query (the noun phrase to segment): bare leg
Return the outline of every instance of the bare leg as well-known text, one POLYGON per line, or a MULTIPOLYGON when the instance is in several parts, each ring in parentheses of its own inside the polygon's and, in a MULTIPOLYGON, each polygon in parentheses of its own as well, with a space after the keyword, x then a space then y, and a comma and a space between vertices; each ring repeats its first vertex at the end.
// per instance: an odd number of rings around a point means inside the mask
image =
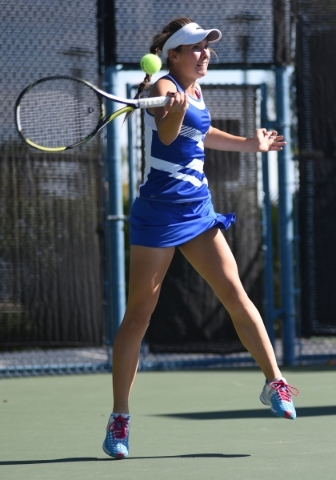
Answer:
POLYGON ((274 352, 262 319, 258 311, 247 295, 241 283, 235 259, 222 233, 217 229, 210 229, 179 248, 187 259, 209 284, 219 299, 228 311, 231 317, 239 337, 243 344, 254 358, 269 381, 282 376, 277 364, 274 352))
POLYGON ((113 349, 113 382, 114 404, 113 411, 117 413, 129 413, 128 399, 136 374, 139 358, 140 346, 159 296, 161 285, 175 251, 174 247, 170 248, 151 248, 139 246, 131 246, 129 291, 128 302, 124 318, 116 336, 113 349))

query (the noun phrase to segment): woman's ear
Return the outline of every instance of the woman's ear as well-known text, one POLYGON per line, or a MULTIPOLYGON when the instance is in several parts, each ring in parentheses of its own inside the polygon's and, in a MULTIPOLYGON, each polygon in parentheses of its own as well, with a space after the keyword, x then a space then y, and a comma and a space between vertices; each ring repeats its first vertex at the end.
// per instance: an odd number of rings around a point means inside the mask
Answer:
POLYGON ((168 57, 170 61, 176 63, 176 62, 178 59, 178 55, 176 51, 174 50, 169 50, 168 53, 168 57))

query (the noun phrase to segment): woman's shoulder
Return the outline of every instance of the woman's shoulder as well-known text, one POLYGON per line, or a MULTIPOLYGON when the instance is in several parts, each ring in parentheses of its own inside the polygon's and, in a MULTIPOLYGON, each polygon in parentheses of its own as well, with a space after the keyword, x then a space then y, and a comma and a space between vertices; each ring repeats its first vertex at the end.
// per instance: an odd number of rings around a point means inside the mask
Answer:
POLYGON ((165 75, 159 78, 153 85, 157 84, 164 85, 174 85, 177 89, 177 83, 169 74, 165 74, 165 75))
POLYGON ((162 95, 166 95, 169 92, 173 93, 177 91, 178 89, 176 84, 171 77, 167 74, 160 78, 154 83, 153 84, 150 89, 151 95, 158 96, 162 95))

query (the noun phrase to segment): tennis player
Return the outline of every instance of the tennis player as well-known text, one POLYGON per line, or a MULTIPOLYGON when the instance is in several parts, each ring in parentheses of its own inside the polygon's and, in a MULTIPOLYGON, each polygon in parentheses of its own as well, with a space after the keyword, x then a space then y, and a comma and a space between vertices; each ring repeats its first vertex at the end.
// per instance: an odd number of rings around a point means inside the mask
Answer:
POLYGON ((234 257, 221 231, 229 228, 235 221, 234 213, 223 214, 214 212, 207 180, 204 174, 204 147, 225 151, 254 152, 280 151, 287 143, 275 131, 269 132, 264 129, 258 129, 253 138, 234 136, 212 127, 208 110, 204 102, 201 89, 197 81, 206 75, 210 56, 210 45, 220 40, 223 34, 217 29, 205 30, 188 18, 178 18, 169 23, 153 40, 150 52, 156 54, 160 52, 166 59, 169 73, 161 78, 151 87, 150 96, 171 96, 169 103, 164 107, 150 110, 145 112, 146 136, 146 169, 144 182, 140 187, 139 195, 132 207, 130 222, 131 234, 130 274, 128 303, 123 321, 117 333, 113 349, 113 383, 114 405, 107 427, 103 450, 112 457, 120 459, 129 455, 129 436, 130 420, 128 400, 137 370, 140 346, 158 299, 163 280, 177 247, 191 264, 208 283, 229 313, 241 341, 261 368, 266 380, 260 396, 262 403, 270 406, 273 414, 286 419, 294 419, 296 414, 290 393, 297 395, 298 391, 288 384, 278 367, 274 352, 259 312, 248 297, 241 283, 234 257))

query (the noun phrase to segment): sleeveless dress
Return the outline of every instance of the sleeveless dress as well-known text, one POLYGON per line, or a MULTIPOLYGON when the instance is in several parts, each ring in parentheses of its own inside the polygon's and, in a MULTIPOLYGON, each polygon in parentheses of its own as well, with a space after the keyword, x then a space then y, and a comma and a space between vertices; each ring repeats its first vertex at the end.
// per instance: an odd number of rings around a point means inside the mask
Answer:
MULTIPOLYGON (((184 118, 182 126, 178 136, 170 145, 163 145, 159 138, 154 118, 149 112, 145 110, 145 137, 146 165, 144 182, 139 189, 139 195, 132 206, 130 218, 130 230, 131 244, 152 247, 167 247, 181 245, 207 230, 214 227, 227 230, 235 221, 235 213, 230 213, 225 215, 216 213, 213 207, 206 177, 204 173, 204 138, 210 126, 210 114, 205 105, 201 92, 197 91, 198 99, 189 96, 189 106, 184 118)), ((184 91, 174 78, 170 75, 163 76, 174 83, 178 91, 184 91)))

